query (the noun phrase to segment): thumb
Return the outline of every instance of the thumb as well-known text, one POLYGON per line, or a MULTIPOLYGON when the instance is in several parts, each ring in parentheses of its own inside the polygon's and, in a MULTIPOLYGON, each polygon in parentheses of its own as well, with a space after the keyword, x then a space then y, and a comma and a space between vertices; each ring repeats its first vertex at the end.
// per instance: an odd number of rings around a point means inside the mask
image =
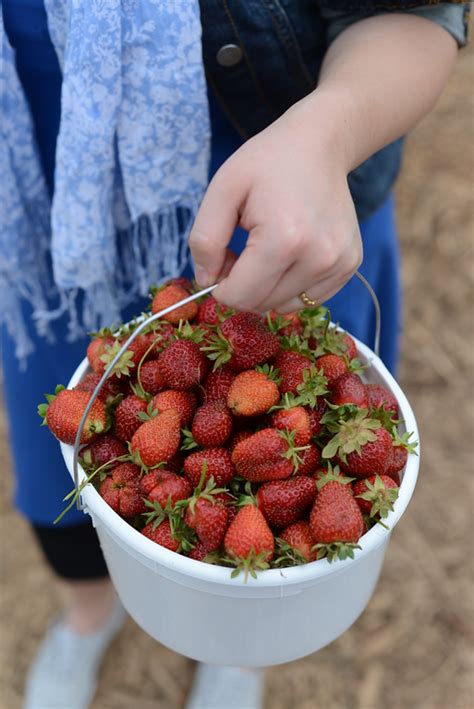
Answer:
POLYGON ((217 281, 226 261, 227 246, 237 225, 240 205, 242 198, 242 191, 237 182, 225 174, 221 168, 209 185, 197 215, 190 234, 189 243, 194 263, 196 280, 201 287, 206 287, 217 281))

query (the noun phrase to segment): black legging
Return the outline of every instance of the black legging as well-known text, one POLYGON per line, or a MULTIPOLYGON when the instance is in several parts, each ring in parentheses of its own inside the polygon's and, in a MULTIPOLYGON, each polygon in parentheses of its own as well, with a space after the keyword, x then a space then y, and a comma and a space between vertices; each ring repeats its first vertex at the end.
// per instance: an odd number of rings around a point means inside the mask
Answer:
POLYGON ((96 532, 91 523, 87 522, 76 526, 68 527, 44 527, 36 525, 31 525, 47 560, 57 575, 66 580, 89 580, 107 576, 108 572, 96 532))

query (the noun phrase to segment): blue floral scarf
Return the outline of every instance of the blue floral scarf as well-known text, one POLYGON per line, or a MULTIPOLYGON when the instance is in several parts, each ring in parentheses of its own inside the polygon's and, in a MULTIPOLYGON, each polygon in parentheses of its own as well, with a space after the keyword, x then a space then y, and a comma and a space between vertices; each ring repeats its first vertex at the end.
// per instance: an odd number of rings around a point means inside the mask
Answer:
POLYGON ((50 206, 35 146, 28 108, 16 73, 13 54, 1 25, 0 80, 1 119, 0 124, 0 319, 15 339, 19 358, 24 358, 34 349, 21 317, 24 300, 32 306, 39 333, 47 335, 49 321, 68 312, 71 338, 120 318, 120 310, 139 295, 146 295, 149 285, 179 274, 188 260, 187 237, 207 183, 210 137, 208 107, 201 47, 201 31, 198 0, 46 0, 49 27, 63 73, 60 132, 57 143, 54 199, 50 206))

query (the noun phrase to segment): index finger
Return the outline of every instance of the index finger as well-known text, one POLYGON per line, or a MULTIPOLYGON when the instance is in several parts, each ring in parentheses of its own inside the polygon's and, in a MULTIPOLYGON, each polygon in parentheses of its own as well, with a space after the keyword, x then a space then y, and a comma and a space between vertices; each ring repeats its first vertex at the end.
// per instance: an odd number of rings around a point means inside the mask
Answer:
POLYGON ((201 287, 206 287, 216 282, 224 266, 226 258, 226 248, 231 238, 238 221, 239 209, 242 197, 238 189, 219 177, 219 172, 209 185, 191 231, 189 243, 194 264, 196 280, 201 287))

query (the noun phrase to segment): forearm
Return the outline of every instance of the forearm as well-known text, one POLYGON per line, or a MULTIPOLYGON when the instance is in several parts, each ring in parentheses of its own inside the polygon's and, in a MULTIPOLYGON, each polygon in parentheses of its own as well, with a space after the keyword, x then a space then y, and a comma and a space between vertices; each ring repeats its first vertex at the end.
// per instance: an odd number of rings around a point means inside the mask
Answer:
POLYGON ((447 81, 455 61, 457 50, 456 42, 446 30, 431 21, 411 15, 396 14, 373 17, 356 23, 340 34, 327 51, 322 67, 317 89, 293 108, 298 131, 302 130, 306 138, 320 151, 321 147, 321 135, 326 136, 331 148, 339 153, 348 171, 353 169, 376 151, 412 129, 421 118, 431 110, 447 81))

